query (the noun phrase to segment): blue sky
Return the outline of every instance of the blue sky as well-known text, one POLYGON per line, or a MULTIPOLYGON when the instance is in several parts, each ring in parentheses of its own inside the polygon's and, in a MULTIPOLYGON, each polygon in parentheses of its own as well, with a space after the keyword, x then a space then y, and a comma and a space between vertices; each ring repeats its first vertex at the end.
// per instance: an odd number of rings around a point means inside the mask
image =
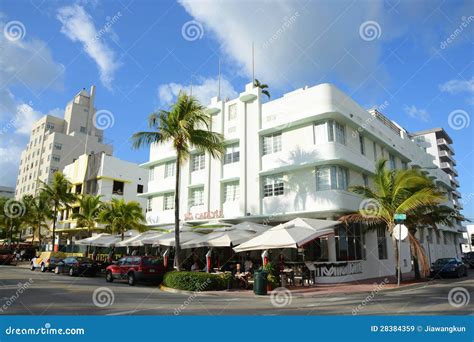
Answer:
POLYGON ((269 84, 273 98, 299 87, 326 82, 334 83, 364 107, 383 106, 383 112, 410 131, 443 126, 453 139, 466 216, 474 217, 474 153, 472 116, 474 112, 474 3, 467 1, 437 1, 433 0, 401 1, 199 1, 153 1, 149 0, 85 1, 3 0, 0 6, 0 118, 0 185, 14 185, 20 152, 26 144, 31 123, 45 113, 60 115, 67 102, 83 87, 97 86, 96 108, 110 111, 114 117, 114 125, 106 130, 106 138, 113 141, 116 157, 141 163, 148 159, 148 150, 132 151, 128 139, 133 132, 144 129, 146 116, 158 108, 166 107, 180 89, 193 83, 193 93, 205 102, 217 92, 216 77, 220 58, 223 78, 222 90, 225 95, 232 96, 240 92, 251 77, 251 41, 255 44, 256 77, 269 84))

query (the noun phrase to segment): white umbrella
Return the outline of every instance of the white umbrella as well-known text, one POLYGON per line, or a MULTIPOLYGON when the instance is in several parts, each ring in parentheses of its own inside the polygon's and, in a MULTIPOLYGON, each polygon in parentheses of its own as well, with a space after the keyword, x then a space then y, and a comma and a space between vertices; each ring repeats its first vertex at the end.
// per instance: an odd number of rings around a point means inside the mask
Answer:
POLYGON ((258 233, 268 230, 271 226, 256 223, 247 221, 243 221, 245 222, 242 222, 232 226, 233 229, 242 230, 252 231, 258 233))
POLYGON ((92 245, 93 242, 99 239, 102 239, 106 237, 110 237, 111 235, 106 233, 102 233, 84 239, 78 240, 73 243, 76 245, 81 245, 88 246, 92 245))
MULTIPOLYGON (((153 244, 154 248, 156 246, 162 245, 167 246, 174 246, 175 244, 175 234, 174 232, 170 232, 162 235, 161 236, 156 238, 154 243, 153 244)), ((180 244, 183 244, 191 240, 200 238, 203 235, 194 232, 182 231, 184 232, 180 232, 180 244)), ((148 242, 147 240, 144 241, 148 242)))
POLYGON ((297 218, 286 223, 274 227, 234 248, 235 252, 239 252, 253 250, 259 250, 287 248, 297 248, 312 240, 325 235, 334 234, 334 227, 342 223, 338 221, 322 220, 301 218, 297 218))
POLYGON ((149 244, 144 242, 146 240, 153 239, 164 234, 163 232, 150 230, 145 232, 141 234, 136 235, 124 240, 119 242, 115 245, 116 247, 133 246, 142 246, 146 244, 149 244))
POLYGON ((252 231, 246 230, 241 230, 233 229, 235 230, 213 232, 196 239, 183 244, 181 248, 185 249, 203 247, 231 247, 239 244, 250 239, 256 235, 256 233, 252 231))

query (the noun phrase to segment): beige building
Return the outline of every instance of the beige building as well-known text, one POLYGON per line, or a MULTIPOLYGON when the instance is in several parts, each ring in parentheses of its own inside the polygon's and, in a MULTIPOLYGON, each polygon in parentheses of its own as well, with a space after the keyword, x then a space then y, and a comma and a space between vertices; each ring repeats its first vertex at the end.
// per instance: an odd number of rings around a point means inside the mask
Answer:
POLYGON ((41 185, 39 181, 47 183, 51 182, 53 174, 58 171, 62 171, 65 166, 71 163, 84 153, 105 152, 112 155, 112 146, 104 143, 103 131, 94 126, 94 115, 96 110, 94 107, 95 87, 91 86, 90 93, 83 89, 66 106, 64 118, 60 118, 48 115, 41 118, 33 125, 29 142, 21 156, 15 194, 16 198, 20 198, 28 194, 34 195, 41 185))

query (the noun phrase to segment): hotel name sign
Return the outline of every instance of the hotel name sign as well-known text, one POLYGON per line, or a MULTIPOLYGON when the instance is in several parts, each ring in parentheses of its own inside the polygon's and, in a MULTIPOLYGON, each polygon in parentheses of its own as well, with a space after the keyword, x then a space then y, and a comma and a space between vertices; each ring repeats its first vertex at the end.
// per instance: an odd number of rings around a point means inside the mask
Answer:
POLYGON ((362 266, 361 262, 350 262, 346 263, 339 263, 314 264, 316 269, 315 274, 316 277, 335 277, 348 275, 362 273, 362 266))
POLYGON ((223 212, 222 210, 216 210, 212 211, 209 211, 197 213, 193 213, 195 214, 189 212, 184 215, 184 219, 185 221, 194 220, 204 220, 209 219, 222 218, 224 217, 223 212))

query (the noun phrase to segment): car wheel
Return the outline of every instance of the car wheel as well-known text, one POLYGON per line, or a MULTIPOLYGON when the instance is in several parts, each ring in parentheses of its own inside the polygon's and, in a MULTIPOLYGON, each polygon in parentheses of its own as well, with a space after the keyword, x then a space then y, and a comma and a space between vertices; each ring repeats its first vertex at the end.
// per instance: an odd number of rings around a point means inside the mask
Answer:
POLYGON ((134 286, 135 284, 135 275, 133 273, 129 273, 128 276, 128 283, 130 286, 134 286))
POLYGON ((107 271, 106 276, 106 282, 113 282, 114 278, 113 280, 112 272, 111 271, 107 271))
POLYGON ((73 268, 70 268, 69 271, 69 276, 74 276, 75 274, 73 268))
POLYGON ((44 264, 42 264, 41 267, 41 272, 46 272, 46 268, 44 264))
POLYGON ((457 274, 456 273, 457 278, 461 278, 463 275, 463 271, 460 267, 460 269, 458 269, 457 274))

